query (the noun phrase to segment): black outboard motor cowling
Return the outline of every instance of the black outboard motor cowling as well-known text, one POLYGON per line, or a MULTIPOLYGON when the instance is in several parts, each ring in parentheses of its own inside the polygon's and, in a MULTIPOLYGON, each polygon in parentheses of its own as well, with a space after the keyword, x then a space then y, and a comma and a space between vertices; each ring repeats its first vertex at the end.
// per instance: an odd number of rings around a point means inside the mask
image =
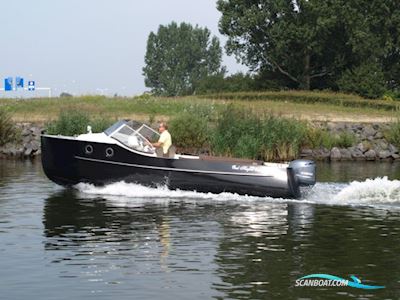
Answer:
POLYGON ((293 168, 294 174, 300 186, 305 186, 314 185, 316 182, 316 166, 314 161, 309 160, 299 159, 300 160, 295 160, 289 163, 289 168, 293 168))

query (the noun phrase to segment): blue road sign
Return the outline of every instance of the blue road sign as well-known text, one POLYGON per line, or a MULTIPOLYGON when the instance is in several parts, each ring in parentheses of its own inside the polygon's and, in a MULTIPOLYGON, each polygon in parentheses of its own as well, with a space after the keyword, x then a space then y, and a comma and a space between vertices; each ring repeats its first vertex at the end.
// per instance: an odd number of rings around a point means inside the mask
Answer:
POLYGON ((21 77, 16 77, 16 88, 23 88, 24 86, 24 79, 21 77))
POLYGON ((35 89, 35 81, 28 81, 28 90, 30 91, 34 91, 35 89))
POLYGON ((8 77, 4 79, 4 90, 7 91, 12 91, 13 89, 13 79, 12 77, 8 77))

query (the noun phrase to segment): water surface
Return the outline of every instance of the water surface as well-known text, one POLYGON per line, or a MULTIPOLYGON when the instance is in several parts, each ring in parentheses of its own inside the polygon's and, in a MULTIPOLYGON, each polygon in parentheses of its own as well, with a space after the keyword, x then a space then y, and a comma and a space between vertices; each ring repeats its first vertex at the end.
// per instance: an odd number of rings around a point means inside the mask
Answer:
POLYGON ((132 184, 119 183, 101 188, 80 184, 74 189, 65 189, 52 183, 43 175, 40 164, 25 162, 0 161, 0 292, 2 299, 234 299, 400 299, 400 180, 400 166, 396 164, 355 163, 319 164, 319 182, 303 200, 290 200, 240 196, 226 193, 218 195, 168 190, 164 188, 152 189, 132 184), (354 274, 366 284, 386 286, 380 290, 363 290, 346 287, 295 287, 295 279, 313 273, 326 273, 346 278, 354 274))

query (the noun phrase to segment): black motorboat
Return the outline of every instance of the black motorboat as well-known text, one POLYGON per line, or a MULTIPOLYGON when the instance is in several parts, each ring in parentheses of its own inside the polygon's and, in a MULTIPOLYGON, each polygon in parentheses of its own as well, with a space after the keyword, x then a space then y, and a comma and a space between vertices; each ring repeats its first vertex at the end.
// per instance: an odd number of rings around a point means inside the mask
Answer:
POLYGON ((41 136, 42 158, 43 169, 48 178, 58 184, 65 186, 72 186, 81 182, 102 185, 122 181, 150 186, 166 185, 170 189, 190 190, 215 193, 228 192, 258 196, 263 196, 289 198, 301 198, 301 186, 311 186, 315 184, 315 162, 308 160, 295 160, 289 163, 271 163, 258 161, 208 156, 197 156, 171 153, 168 157, 159 156, 148 141, 158 139, 158 133, 145 124, 135 122, 119 121, 101 133, 92 133, 89 127, 88 133, 72 137, 66 136, 45 134, 41 136))

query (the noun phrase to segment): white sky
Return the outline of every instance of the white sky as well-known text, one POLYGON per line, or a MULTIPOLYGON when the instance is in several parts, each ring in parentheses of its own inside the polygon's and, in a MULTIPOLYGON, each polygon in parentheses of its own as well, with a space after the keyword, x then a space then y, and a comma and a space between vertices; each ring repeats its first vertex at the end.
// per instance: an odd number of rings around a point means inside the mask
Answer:
MULTIPOLYGON (((4 76, 23 76, 26 82, 35 79, 37 87, 52 87, 53 94, 57 95, 64 91, 74 94, 109 94, 132 95, 141 93, 146 90, 142 73, 147 38, 150 31, 157 31, 159 25, 183 21, 209 28, 213 34, 219 37, 223 46, 226 39, 218 33, 218 23, 221 14, 216 10, 216 0, 149 0, 145 1, 121 0, 20 0, 16 1, 1 1, 2 16, 0 18, 2 45, 0 49, 0 87, 4 86, 4 76)), ((230 73, 247 70, 244 66, 237 64, 235 58, 224 55, 224 63, 230 73)), ((33 93, 14 93, 6 96, 31 96, 33 93)), ((3 98, 6 92, 0 92, 3 98)), ((38 91, 35 96, 41 95, 38 91)))

